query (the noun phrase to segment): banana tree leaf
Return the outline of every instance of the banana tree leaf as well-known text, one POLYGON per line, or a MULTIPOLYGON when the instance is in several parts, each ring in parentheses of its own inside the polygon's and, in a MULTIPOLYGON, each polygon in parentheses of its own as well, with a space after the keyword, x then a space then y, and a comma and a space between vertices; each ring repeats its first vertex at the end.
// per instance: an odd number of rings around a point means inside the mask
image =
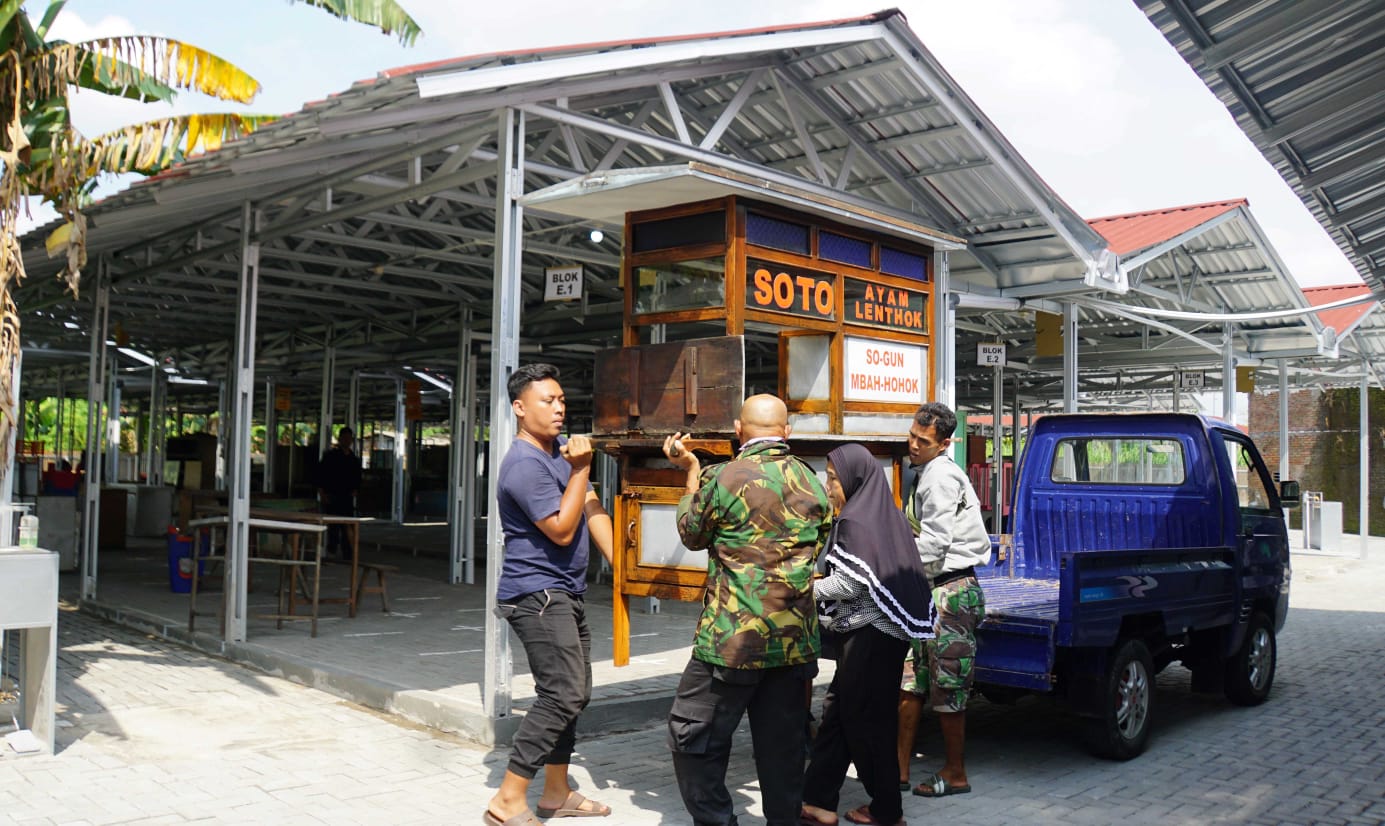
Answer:
POLYGON ((403 45, 411 46, 423 31, 416 21, 395 0, 296 0, 307 5, 322 9, 339 18, 373 26, 380 29, 384 34, 394 34, 403 45))

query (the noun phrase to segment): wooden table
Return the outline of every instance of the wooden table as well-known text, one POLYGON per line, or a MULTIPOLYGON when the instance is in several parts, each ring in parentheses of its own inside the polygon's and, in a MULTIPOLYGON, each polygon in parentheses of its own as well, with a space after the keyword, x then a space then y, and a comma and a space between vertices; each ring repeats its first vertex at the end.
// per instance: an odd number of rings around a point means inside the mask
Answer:
MULTIPOLYGON (((358 608, 356 600, 360 574, 359 531, 361 523, 373 521, 370 517, 342 516, 303 511, 284 511, 253 507, 248 511, 252 521, 256 519, 318 525, 326 527, 341 526, 347 531, 351 550, 350 567, 350 585, 347 597, 334 597, 321 599, 319 604, 347 604, 349 617, 355 618, 358 608)), ((226 507, 220 505, 202 509, 207 513, 221 515, 227 512, 226 507)))
MULTIPOLYGON (((258 614, 262 618, 275 619, 279 628, 287 621, 310 621, 312 637, 316 637, 319 607, 323 601, 320 597, 320 573, 325 544, 326 526, 301 520, 287 520, 252 517, 247 521, 251 531, 286 534, 289 539, 289 556, 281 558, 260 556, 250 556, 248 562, 254 564, 269 564, 280 568, 277 610, 276 614, 258 614), (303 616, 296 613, 296 594, 301 586, 311 606, 311 615, 303 616), (311 559, 304 558, 299 540, 304 533, 315 537, 311 559), (311 588, 305 577, 306 569, 312 570, 311 588)), ((193 575, 189 597, 189 632, 195 631, 195 618, 201 615, 196 607, 202 563, 208 559, 220 561, 223 566, 223 597, 220 618, 221 632, 225 633, 226 556, 215 554, 217 528, 226 531, 229 527, 229 516, 219 515, 189 521, 188 526, 194 532, 191 562, 193 575), (209 555, 203 555, 201 537, 204 528, 209 532, 209 555)))

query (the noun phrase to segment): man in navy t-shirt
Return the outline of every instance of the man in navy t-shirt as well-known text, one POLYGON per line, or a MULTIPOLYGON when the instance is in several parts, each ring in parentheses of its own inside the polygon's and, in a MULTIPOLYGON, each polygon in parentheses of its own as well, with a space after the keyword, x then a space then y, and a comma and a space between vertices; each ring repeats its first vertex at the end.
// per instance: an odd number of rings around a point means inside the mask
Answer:
POLYGON ((556 366, 534 363, 517 368, 507 383, 518 432, 499 469, 498 507, 506 548, 497 592, 498 612, 508 621, 523 645, 535 683, 536 700, 514 736, 510 761, 499 791, 491 800, 484 818, 489 826, 537 826, 527 803, 528 786, 541 767, 546 775, 536 811, 541 818, 610 815, 610 808, 570 790, 568 775, 577 718, 591 697, 590 635, 584 613, 589 537, 610 562, 613 544, 613 525, 589 483, 593 449, 587 436, 560 437, 565 423, 565 400, 556 366))

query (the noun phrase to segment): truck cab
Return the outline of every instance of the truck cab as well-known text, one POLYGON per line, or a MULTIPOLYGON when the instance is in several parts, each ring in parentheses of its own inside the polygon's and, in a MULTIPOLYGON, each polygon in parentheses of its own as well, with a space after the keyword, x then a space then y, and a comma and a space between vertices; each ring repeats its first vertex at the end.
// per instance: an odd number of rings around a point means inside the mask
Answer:
POLYGON ((992 565, 977 572, 987 599, 987 617, 978 630, 977 680, 983 694, 1004 700, 1020 692, 1054 693, 1084 718, 1088 743, 1097 754, 1125 760, 1141 753, 1149 736, 1155 674, 1175 661, 1193 670, 1194 690, 1224 692, 1231 701, 1252 706, 1268 698, 1275 668, 1275 638, 1286 620, 1290 579, 1288 541, 1281 503, 1297 499, 1296 483, 1286 482, 1277 490, 1251 438, 1222 421, 1186 414, 1073 414, 1045 416, 1035 425, 1019 468, 1014 496, 1013 535, 1002 537, 992 565))

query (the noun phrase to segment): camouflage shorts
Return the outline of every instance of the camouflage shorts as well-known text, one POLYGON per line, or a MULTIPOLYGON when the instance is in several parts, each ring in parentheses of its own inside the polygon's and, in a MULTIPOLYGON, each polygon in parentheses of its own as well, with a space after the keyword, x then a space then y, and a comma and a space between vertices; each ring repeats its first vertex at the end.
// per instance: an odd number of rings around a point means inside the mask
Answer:
POLYGON ((912 673, 906 676, 901 687, 905 691, 927 697, 928 706, 939 712, 957 712, 965 709, 974 678, 973 668, 976 651, 976 628, 985 615, 984 593, 975 578, 965 577, 932 588, 934 638, 924 641, 914 641, 911 647, 912 673))

